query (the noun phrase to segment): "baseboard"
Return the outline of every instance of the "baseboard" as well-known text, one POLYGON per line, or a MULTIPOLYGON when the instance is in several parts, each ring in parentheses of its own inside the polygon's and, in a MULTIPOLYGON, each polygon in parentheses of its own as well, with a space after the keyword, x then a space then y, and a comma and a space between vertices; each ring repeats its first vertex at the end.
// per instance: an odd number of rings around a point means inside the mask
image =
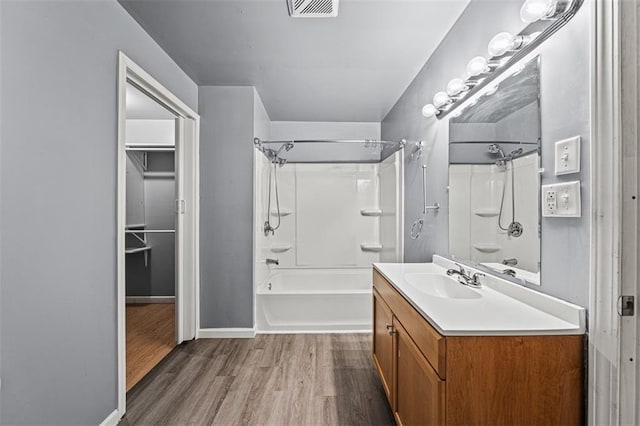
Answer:
POLYGON ((197 332, 197 338, 201 339, 214 338, 254 338, 256 333, 254 328, 206 328, 204 329, 199 329, 197 332))
POLYGON ((290 329, 285 330, 256 330, 256 334, 371 334, 373 329, 359 329, 339 330, 324 329, 312 330, 290 329))
POLYGON ((165 303, 169 304, 171 303, 175 303, 175 296, 126 296, 126 304, 142 304, 161 303, 165 303))
POLYGON ((99 426, 117 426, 121 418, 120 412, 116 409, 106 418, 101 422, 99 426))

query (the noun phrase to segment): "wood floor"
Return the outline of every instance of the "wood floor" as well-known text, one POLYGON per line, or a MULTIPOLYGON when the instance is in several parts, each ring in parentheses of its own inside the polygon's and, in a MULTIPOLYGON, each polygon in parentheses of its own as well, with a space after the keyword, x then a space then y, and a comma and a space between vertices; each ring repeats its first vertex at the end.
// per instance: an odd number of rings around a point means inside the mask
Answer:
POLYGON ((259 335, 253 339, 210 339, 187 342, 177 347, 127 395, 127 411, 121 425, 165 424, 174 425, 389 425, 395 424, 371 359, 371 336, 366 334, 331 334, 317 335, 259 335))
POLYGON ((126 386, 127 392, 158 364, 175 346, 175 304, 155 303, 157 304, 126 304, 126 386))

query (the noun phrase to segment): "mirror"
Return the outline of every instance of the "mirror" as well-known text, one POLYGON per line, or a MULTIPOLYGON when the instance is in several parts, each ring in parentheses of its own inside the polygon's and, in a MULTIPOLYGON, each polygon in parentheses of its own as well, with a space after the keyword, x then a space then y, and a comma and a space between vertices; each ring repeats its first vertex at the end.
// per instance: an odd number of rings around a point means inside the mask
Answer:
POLYGON ((539 72, 539 56, 517 68, 516 72, 503 80, 495 90, 486 90, 476 103, 449 121, 449 230, 450 254, 453 258, 473 263, 488 272, 520 281, 539 285, 540 266, 540 174, 541 134, 539 72))

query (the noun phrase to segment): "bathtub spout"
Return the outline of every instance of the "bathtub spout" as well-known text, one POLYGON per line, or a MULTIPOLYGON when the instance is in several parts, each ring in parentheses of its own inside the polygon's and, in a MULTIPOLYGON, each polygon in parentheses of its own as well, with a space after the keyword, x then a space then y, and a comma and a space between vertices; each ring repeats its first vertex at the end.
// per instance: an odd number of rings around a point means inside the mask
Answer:
POLYGON ((270 264, 279 265, 279 260, 277 259, 273 259, 267 258, 265 261, 268 266, 270 264))

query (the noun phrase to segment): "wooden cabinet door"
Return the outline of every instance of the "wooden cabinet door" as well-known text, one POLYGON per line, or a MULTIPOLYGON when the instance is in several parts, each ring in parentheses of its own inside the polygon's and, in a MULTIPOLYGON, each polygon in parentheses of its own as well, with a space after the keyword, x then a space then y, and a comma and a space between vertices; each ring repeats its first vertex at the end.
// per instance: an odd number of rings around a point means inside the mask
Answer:
POLYGON ((393 381, 393 354, 392 313, 384 301, 374 288, 373 293, 373 359, 388 399, 393 409, 393 391, 392 387, 393 381))
POLYGON ((396 404, 394 408, 394 414, 398 425, 444 425, 445 419, 445 382, 441 380, 400 323, 396 320, 393 325, 396 338, 396 364, 395 369, 396 391, 396 404))

